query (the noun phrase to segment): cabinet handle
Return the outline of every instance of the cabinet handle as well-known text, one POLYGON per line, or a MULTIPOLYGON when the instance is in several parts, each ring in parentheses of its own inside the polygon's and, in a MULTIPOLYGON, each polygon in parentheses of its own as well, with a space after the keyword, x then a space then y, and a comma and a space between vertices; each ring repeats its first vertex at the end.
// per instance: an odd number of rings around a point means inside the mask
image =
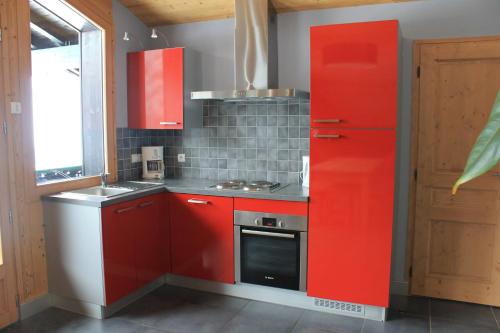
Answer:
POLYGON ((160 122, 160 125, 177 125, 181 123, 178 122, 160 122))
POLYGON ((255 230, 243 229, 240 233, 247 234, 261 236, 265 236, 281 238, 286 238, 293 239, 295 238, 294 234, 280 233, 279 233, 264 231, 255 230))
POLYGON ((493 176, 498 177, 500 177, 500 173, 494 173, 493 176))
POLYGON ((117 214, 121 214, 132 210, 135 209, 135 206, 133 206, 129 207, 120 209, 118 209, 115 211, 117 214))
POLYGON ((340 139, 341 137, 341 135, 335 134, 315 134, 314 137, 317 138, 325 138, 340 139))
POLYGON ((207 205, 211 202, 208 201, 195 199, 191 199, 187 200, 188 203, 197 204, 207 205))
POLYGON ((138 205, 139 208, 143 208, 146 207, 151 206, 155 203, 152 201, 147 201, 149 202, 144 202, 138 205))
POLYGON ((316 119, 314 120, 313 121, 313 122, 320 123, 339 123, 343 121, 340 119, 316 119))

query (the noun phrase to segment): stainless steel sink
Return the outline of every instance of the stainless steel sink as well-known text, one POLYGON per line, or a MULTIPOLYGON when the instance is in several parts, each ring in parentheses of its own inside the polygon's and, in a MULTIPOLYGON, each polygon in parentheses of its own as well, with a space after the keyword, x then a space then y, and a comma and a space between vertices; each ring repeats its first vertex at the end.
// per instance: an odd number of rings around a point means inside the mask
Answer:
POLYGON ((89 188, 75 190, 64 192, 65 193, 74 194, 78 194, 90 196, 107 197, 111 197, 119 195, 126 193, 133 192, 133 189, 116 187, 106 187, 97 186, 89 188))

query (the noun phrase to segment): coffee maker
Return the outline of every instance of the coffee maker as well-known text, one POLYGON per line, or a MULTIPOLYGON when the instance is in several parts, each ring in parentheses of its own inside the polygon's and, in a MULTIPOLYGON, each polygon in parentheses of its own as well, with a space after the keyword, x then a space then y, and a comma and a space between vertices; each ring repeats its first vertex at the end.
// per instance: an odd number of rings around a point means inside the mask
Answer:
POLYGON ((165 169, 163 157, 163 146, 147 146, 142 148, 142 153, 143 175, 143 179, 163 179, 165 174, 165 169))

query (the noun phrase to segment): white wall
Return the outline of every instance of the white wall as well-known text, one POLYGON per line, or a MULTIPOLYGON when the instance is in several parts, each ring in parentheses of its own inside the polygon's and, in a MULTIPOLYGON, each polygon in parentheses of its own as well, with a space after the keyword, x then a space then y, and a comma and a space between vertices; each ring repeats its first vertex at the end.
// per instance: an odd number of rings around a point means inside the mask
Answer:
POLYGON ((113 16, 115 28, 115 90, 116 127, 127 127, 127 65, 126 56, 127 52, 132 52, 151 48, 153 42, 149 37, 151 31, 135 16, 117 0, 113 0, 113 16), (129 32, 130 41, 124 41, 123 36, 125 31, 129 32))
MULTIPOLYGON (((403 82, 401 91, 402 105, 400 116, 401 129, 400 133, 399 164, 401 172, 398 182, 399 204, 397 208, 393 255, 393 283, 404 288, 406 282, 404 278, 404 266, 407 228, 410 131, 411 85, 411 47, 413 39, 423 39, 489 35, 500 35, 500 0, 422 0, 418 1, 379 5, 278 14, 279 81, 281 87, 291 87, 309 90, 309 26, 317 25, 390 19, 400 20, 402 34, 404 38, 402 50, 403 54, 403 82)), ((233 89, 233 53, 234 19, 222 20, 161 27, 173 46, 185 46, 199 51, 202 55, 203 89, 233 89)), ((119 126, 126 124, 126 117, 120 114, 124 109, 123 100, 118 111, 119 126)), ((123 74, 117 82, 117 97, 122 99, 123 93, 119 96, 118 91, 124 83, 123 74)), ((116 16, 117 34, 121 33, 116 16)), ((124 69, 123 58, 117 65, 124 69)), ((123 15, 121 7, 116 14, 123 15)), ((120 23, 127 23, 128 18, 120 23)), ((122 70, 117 66, 117 72, 122 70)), ((117 37, 117 44, 121 43, 117 37)))

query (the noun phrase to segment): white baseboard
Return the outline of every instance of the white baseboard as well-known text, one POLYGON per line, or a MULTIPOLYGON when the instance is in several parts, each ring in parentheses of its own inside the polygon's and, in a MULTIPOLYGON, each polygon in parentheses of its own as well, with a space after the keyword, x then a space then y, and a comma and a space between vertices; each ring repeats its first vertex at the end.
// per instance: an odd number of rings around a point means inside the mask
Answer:
POLYGON ((390 293, 395 295, 399 295, 408 296, 409 294, 409 283, 406 281, 392 281, 391 284, 391 288, 390 293))
POLYGON ((20 319, 22 320, 30 317, 40 312, 45 310, 51 306, 50 301, 50 297, 49 293, 39 297, 33 300, 26 303, 20 305, 20 319))
POLYGON ((333 300, 325 300, 307 296, 305 292, 294 291, 283 289, 241 283, 235 284, 228 284, 190 278, 182 276, 172 275, 167 275, 166 283, 170 285, 205 291, 214 293, 277 304, 295 307, 310 310, 335 314, 353 317, 364 318, 379 321, 386 321, 386 308, 380 307, 343 302, 337 302, 333 300), (356 309, 356 311, 350 311, 350 309, 356 309))

